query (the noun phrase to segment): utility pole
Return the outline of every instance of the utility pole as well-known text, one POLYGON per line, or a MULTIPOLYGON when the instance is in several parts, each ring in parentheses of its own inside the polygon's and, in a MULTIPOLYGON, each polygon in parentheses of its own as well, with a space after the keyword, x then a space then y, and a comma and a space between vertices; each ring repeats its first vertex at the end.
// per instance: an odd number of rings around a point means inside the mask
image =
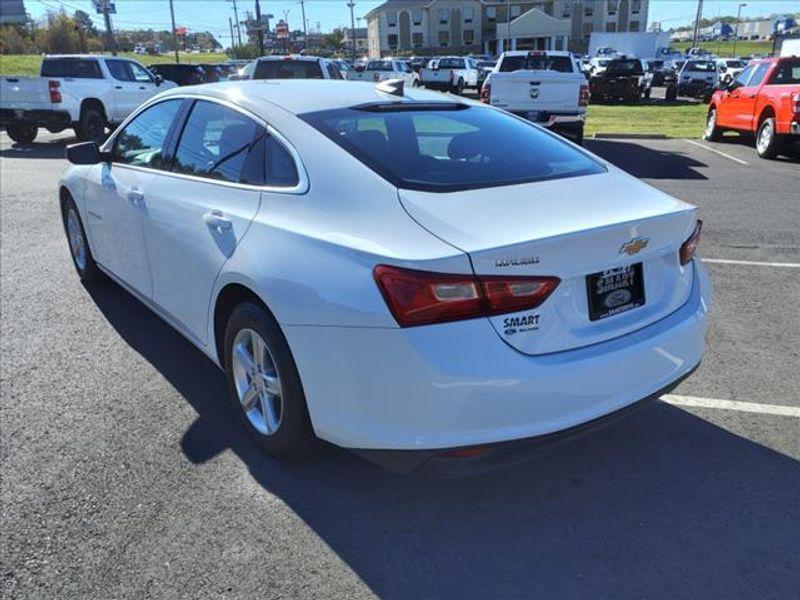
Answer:
POLYGON ((736 23, 732 53, 732 57, 736 57, 736 46, 738 38, 738 34, 740 19, 741 9, 748 5, 745 3, 740 3, 738 6, 736 23))
POLYGON ((259 0, 256 0, 255 3, 256 16, 257 28, 257 38, 258 42, 259 56, 264 56, 264 32, 262 22, 260 4, 259 0))
POLYGON ((179 63, 178 40, 177 42, 176 26, 173 0, 169 0, 171 17, 172 29, 172 35, 174 46, 175 59, 176 63, 179 63))
POLYGON ((233 23, 231 17, 229 17, 230 36, 231 38, 231 48, 235 48, 236 46, 235 37, 234 39, 233 23))
POLYGON ((702 18, 702 14, 703 0, 698 0, 698 4, 696 18, 694 27, 693 38, 693 42, 692 47, 697 47, 699 33, 700 27, 700 22, 702 18))
POLYGON ((237 33, 238 43, 240 47, 243 45, 242 42, 241 30, 239 21, 237 5, 235 0, 227 0, 232 2, 233 4, 234 13, 235 25, 237 33))
POLYGON ((354 11, 355 3, 351 0, 347 4, 350 10, 351 22, 351 30, 352 52, 352 57, 355 61, 356 57, 356 39, 355 24, 354 11))
MULTIPOLYGON (((304 0, 300 0, 302 15, 304 31, 304 34, 307 38, 308 34, 307 28, 306 17, 304 6, 304 0)), ((306 45, 307 43, 307 39, 306 40, 306 45)))
POLYGON ((107 42, 113 56, 117 56, 117 47, 111 22, 109 0, 97 0, 96 5, 99 3, 99 5, 102 10, 106 30, 107 42))
POLYGON ((505 43, 508 47, 504 46, 504 51, 506 48, 509 52, 511 49, 511 33, 510 28, 511 14, 510 16, 511 11, 510 0, 506 0, 507 20, 507 35, 505 43))

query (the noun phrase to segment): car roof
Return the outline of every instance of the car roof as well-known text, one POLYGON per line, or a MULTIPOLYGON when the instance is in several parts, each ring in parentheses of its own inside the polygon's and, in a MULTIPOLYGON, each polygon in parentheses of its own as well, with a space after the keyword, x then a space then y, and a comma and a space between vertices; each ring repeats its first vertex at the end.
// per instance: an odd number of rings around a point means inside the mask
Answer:
POLYGON ((274 105, 296 115, 305 113, 345 108, 365 104, 395 102, 439 102, 451 104, 455 102, 472 105, 476 102, 444 95, 438 92, 412 88, 406 84, 403 98, 379 91, 374 83, 339 80, 308 79, 308 80, 273 79, 271 80, 246 80, 199 85, 168 90, 158 96, 162 99, 173 95, 186 96, 211 97, 231 102, 259 114, 259 108, 274 105))
POLYGON ((513 51, 507 51, 502 54, 509 56, 521 56, 536 55, 559 56, 571 56, 571 52, 567 51, 545 50, 517 50, 513 51))
POLYGON ((298 61, 315 62, 323 60, 321 57, 305 55, 272 55, 268 56, 259 57, 256 61, 298 61))

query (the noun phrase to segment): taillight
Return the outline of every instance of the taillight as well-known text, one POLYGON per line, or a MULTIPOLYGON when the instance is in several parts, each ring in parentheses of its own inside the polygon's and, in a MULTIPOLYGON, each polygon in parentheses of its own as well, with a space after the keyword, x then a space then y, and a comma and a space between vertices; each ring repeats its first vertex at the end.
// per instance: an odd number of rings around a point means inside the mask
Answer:
POLYGON ((794 95, 793 100, 793 111, 796 115, 800 116, 800 93, 794 95))
POLYGON ((579 95, 579 106, 586 107, 589 103, 590 93, 590 89, 588 85, 581 85, 579 95))
POLYGON ((62 103, 62 96, 59 90, 60 86, 60 82, 56 80, 50 80, 48 83, 49 94, 51 103, 62 103))
POLYGON ((686 265, 693 259, 695 255, 700 242, 702 227, 702 221, 698 220, 691 235, 682 245, 679 252, 681 265, 686 265))
POLYGON ((481 90, 480 101, 486 104, 490 104, 491 96, 491 85, 488 83, 484 83, 481 90))
POLYGON ((406 327, 483 317, 535 308, 545 301, 561 281, 555 277, 521 277, 454 275, 413 270, 383 265, 377 265, 374 270, 375 280, 391 312, 401 327, 406 327))

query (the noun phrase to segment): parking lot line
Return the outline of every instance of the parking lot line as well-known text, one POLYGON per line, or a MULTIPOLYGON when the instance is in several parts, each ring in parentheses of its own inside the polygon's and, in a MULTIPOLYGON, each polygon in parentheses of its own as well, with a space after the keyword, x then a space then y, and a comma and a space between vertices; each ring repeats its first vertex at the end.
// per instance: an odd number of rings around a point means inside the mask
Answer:
POLYGON ((661 397, 662 401, 671 405, 685 407, 693 407, 726 410, 793 417, 800 418, 800 407, 756 403, 704 398, 678 395, 673 395, 669 394, 661 397))
POLYGON ((748 165, 747 162, 731 155, 701 143, 688 139, 684 139, 684 141, 690 144, 704 149, 733 161, 742 165, 748 165))
POLYGON ((725 259, 713 259, 701 258, 702 262, 712 264, 726 264, 750 266, 777 267, 778 268, 800 268, 800 263, 787 263, 769 262, 749 261, 725 259))

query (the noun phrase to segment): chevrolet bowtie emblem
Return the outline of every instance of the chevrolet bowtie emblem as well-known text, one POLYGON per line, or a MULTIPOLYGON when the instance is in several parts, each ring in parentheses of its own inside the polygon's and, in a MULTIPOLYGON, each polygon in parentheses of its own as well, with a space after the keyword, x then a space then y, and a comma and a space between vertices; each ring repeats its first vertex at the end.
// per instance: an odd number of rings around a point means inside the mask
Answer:
POLYGON ((637 254, 647 246, 649 242, 649 238, 643 237, 639 237, 631 240, 623 244, 620 248, 619 253, 622 254, 626 254, 631 256, 637 254))

